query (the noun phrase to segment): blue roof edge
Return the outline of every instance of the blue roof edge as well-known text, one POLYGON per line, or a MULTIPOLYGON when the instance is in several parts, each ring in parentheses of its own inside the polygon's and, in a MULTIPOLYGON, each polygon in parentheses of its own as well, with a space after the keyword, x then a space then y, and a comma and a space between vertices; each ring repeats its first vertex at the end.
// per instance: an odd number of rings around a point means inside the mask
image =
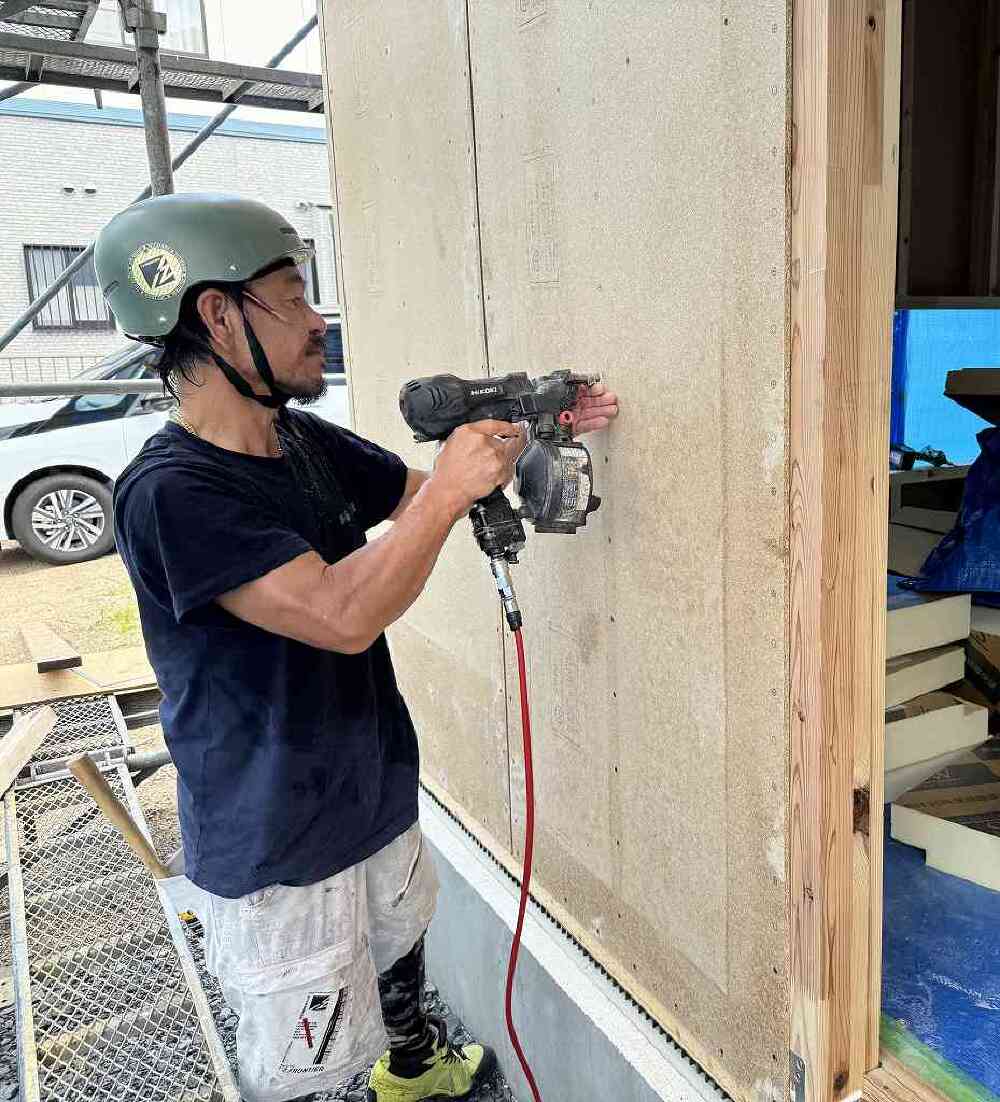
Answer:
MULTIPOLYGON (((37 118, 111 126, 142 127, 142 115, 139 110, 111 107, 98 108, 94 105, 87 104, 26 98, 17 98, 0 103, 0 117, 7 116, 27 118, 37 118)), ((326 129, 282 124, 266 123, 230 118, 218 128, 217 133, 222 136, 320 144, 326 144, 326 129)), ((210 116, 203 116, 169 113, 168 124, 170 130, 184 132, 197 132, 210 120, 210 116)))

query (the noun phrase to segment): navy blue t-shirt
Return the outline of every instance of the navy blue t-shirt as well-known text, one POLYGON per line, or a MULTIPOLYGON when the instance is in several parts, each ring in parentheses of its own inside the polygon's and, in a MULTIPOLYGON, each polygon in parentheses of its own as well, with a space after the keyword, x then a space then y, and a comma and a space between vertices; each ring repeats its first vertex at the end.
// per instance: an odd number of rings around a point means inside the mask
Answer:
POLYGON ((326 878, 372 855, 417 821, 418 753, 413 725, 397 687, 385 636, 358 656, 326 651, 265 631, 229 614, 213 599, 278 567, 311 549, 332 563, 365 544, 365 530, 388 518, 403 496, 407 469, 400 458, 348 431, 301 412, 319 426, 346 503, 333 530, 322 538, 314 507, 293 476, 287 459, 250 456, 221 449, 170 423, 153 436, 116 484, 114 501, 117 544, 136 591, 147 652, 163 694, 160 715, 166 741, 178 771, 178 802, 187 873, 195 883, 214 894, 234 898, 273 884, 307 884, 326 878))

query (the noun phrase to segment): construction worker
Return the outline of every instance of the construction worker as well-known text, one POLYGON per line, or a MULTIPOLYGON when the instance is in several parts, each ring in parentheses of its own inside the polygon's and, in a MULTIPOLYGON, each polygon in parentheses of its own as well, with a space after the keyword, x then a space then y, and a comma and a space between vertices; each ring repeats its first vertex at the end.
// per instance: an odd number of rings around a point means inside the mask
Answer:
MULTIPOLYGON (((324 388, 325 322, 306 301, 304 271, 312 251, 282 216, 260 203, 224 194, 180 194, 145 200, 118 214, 99 235, 94 258, 100 285, 123 332, 162 346, 159 374, 180 399, 171 421, 149 441, 116 483, 114 505, 117 544, 136 591, 146 648, 162 691, 161 722, 178 774, 178 799, 186 875, 202 890, 207 964, 239 1018, 237 1042, 241 1091, 248 1102, 280 1102, 334 1087, 371 1064, 369 1102, 401 1102, 465 1096, 492 1071, 493 1053, 476 1043, 457 1049, 423 1007, 424 935, 436 905, 437 881, 417 823, 418 753, 414 728, 397 687, 384 633, 419 596, 453 525, 477 500, 510 480, 524 437, 518 426, 490 421, 458 428, 440 451, 432 474, 407 469, 400 457, 286 402, 317 397, 324 388), (393 527, 369 544, 364 532, 388 519, 393 527)), ((581 401, 579 429, 603 427, 617 412, 615 398, 599 387, 581 401)))

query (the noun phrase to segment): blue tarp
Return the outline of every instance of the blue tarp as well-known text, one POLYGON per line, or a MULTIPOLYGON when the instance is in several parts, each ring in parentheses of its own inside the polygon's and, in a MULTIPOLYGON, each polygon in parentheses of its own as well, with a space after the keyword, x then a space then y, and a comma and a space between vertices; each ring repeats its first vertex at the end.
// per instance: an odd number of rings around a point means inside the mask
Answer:
POLYGON ((897 312, 894 318, 891 421, 892 442, 922 449, 928 446, 944 451, 953 464, 971 463, 978 453, 975 435, 988 426, 985 421, 943 396, 948 371, 979 367, 1000 367, 1000 309, 916 309, 897 312))
POLYGON ((917 591, 972 593, 977 603, 1000 606, 1000 428, 991 427, 977 434, 981 453, 968 471, 962 502, 955 526, 932 551, 923 565, 920 576, 904 584, 917 591))

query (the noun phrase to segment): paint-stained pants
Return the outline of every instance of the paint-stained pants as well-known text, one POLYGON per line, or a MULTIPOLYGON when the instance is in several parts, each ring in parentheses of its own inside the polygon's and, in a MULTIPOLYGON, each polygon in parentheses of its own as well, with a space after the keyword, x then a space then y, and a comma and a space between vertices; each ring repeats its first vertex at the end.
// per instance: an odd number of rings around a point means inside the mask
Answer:
POLYGON ((319 883, 303 887, 272 886, 234 901, 205 893, 206 964, 220 982, 226 1001, 241 1016, 236 1041, 241 1092, 247 1102, 287 1102, 314 1091, 331 1090, 375 1061, 388 1046, 380 1008, 377 977, 412 949, 428 927, 435 906, 439 882, 417 824, 367 861, 319 883))

